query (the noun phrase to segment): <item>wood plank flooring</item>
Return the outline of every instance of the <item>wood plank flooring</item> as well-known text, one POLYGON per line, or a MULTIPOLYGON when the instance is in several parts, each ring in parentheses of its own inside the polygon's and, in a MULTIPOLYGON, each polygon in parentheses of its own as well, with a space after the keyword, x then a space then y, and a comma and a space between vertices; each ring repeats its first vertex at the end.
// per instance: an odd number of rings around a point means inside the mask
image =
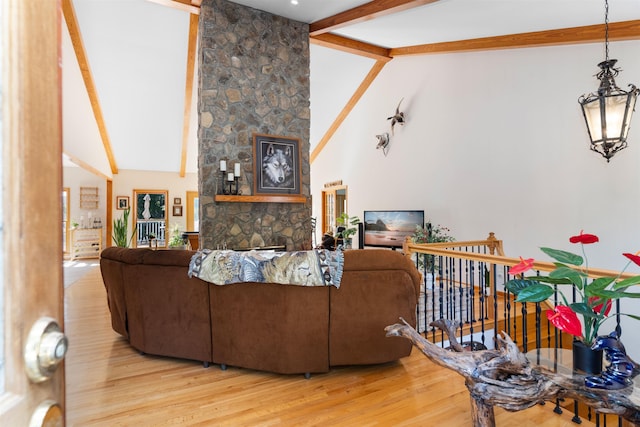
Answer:
MULTIPOLYGON (((278 375, 230 367, 226 372, 215 365, 205 369, 200 362, 141 355, 111 329, 105 293, 98 266, 67 288, 65 297, 66 329, 70 344, 66 365, 67 407, 67 426, 353 426, 471 426, 470 401, 462 377, 436 365, 414 348, 411 356, 394 363, 375 366, 337 368, 326 374, 315 374, 308 380, 301 375, 278 375)), ((546 404, 515 413, 496 408, 496 426, 541 427, 562 427, 575 426, 568 411, 561 415, 554 414, 552 404, 546 404)), ((583 419, 583 426, 594 425, 583 419)))

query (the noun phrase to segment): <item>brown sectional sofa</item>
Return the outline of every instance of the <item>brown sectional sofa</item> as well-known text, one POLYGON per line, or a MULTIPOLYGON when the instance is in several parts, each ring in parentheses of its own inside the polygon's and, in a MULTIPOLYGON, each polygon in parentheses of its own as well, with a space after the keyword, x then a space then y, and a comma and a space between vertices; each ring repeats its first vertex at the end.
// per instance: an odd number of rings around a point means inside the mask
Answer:
POLYGON ((309 287, 263 283, 245 283, 217 286, 187 275, 189 263, 194 251, 112 248, 102 251, 100 263, 114 330, 129 340, 131 346, 144 353, 190 359, 219 364, 287 374, 327 372, 332 366, 374 364, 392 361, 411 354, 412 343, 406 339, 385 336, 384 327, 397 322, 401 316, 413 325, 416 321, 416 306, 419 290, 420 276, 414 265, 402 254, 386 250, 346 250, 341 287, 309 287))

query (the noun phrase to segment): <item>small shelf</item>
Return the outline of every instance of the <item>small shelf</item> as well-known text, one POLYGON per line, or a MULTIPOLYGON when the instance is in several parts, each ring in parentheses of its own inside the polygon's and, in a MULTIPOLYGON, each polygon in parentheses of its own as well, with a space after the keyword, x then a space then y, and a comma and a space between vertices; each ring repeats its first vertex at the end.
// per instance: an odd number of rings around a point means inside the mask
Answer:
POLYGON ((86 209, 93 210, 98 209, 99 204, 98 187, 80 187, 80 209, 86 209))
POLYGON ((307 197, 302 195, 215 195, 214 200, 217 202, 225 202, 248 203, 307 203, 307 197))
POLYGON ((85 229, 76 229, 72 230, 72 241, 71 256, 72 260, 83 258, 99 258, 102 247, 102 228, 89 228, 85 229))

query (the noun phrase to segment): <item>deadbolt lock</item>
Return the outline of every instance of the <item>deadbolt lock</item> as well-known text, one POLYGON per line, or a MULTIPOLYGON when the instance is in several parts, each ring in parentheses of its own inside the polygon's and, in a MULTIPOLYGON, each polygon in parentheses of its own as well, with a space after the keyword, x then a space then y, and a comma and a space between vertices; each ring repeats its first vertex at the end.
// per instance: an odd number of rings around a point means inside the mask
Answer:
POLYGON ((24 354, 27 375, 32 382, 37 383, 45 381, 52 377, 58 365, 65 357, 68 347, 68 341, 55 319, 48 317, 42 317, 35 322, 28 336, 24 354))

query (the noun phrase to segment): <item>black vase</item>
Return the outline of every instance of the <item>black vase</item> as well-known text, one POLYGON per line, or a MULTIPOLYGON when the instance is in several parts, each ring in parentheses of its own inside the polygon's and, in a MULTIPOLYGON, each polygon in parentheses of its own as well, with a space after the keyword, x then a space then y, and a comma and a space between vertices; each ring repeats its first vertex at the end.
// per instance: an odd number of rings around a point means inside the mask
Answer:
POLYGON ((574 372, 589 374, 599 374, 602 372, 603 356, 603 350, 592 350, 590 346, 585 344, 581 341, 574 340, 573 343, 573 368, 574 372))

